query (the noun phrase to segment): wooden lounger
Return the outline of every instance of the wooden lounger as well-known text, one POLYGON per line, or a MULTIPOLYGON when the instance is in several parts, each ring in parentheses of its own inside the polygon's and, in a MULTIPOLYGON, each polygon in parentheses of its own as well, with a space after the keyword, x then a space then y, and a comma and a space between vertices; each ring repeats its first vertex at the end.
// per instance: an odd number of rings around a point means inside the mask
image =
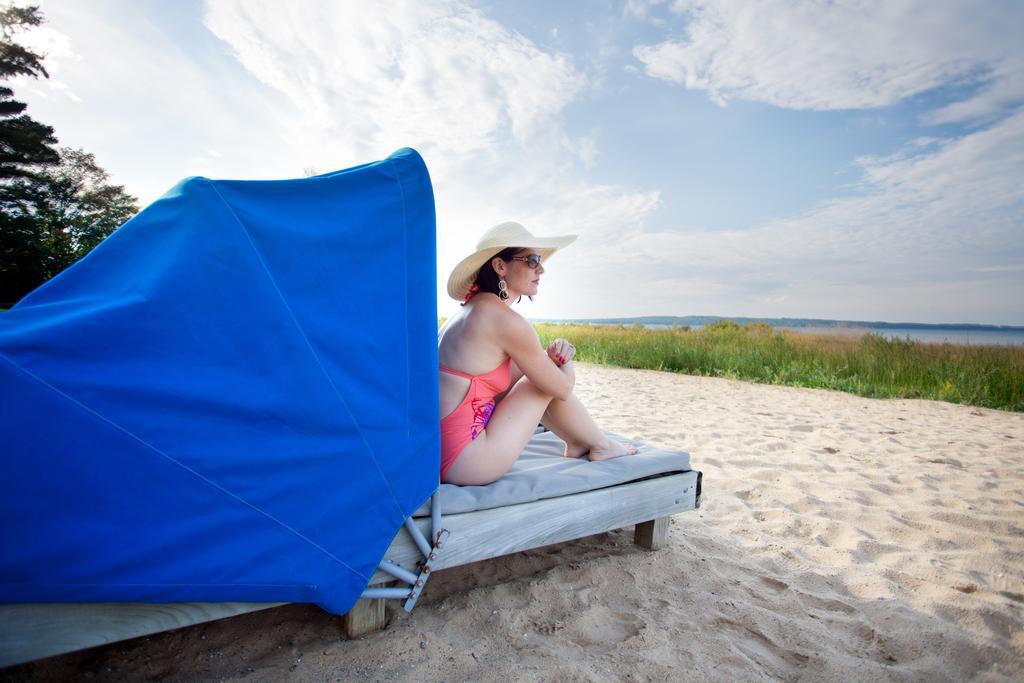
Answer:
MULTIPOLYGON (((691 470, 665 473, 584 492, 500 507, 443 515, 443 526, 450 535, 431 564, 434 571, 635 525, 635 543, 654 550, 665 541, 670 515, 699 507, 702 474, 691 470)), ((89 603, 81 604, 0 604, 0 666, 7 666, 95 646, 278 606, 285 603, 89 603)), ((384 627, 384 600, 361 599, 343 621, 348 637, 357 637, 384 627)), ((388 561, 413 568, 422 556, 409 534, 400 531, 384 556, 388 561)), ((393 576, 378 569, 369 585, 380 586, 395 580, 393 576)), ((413 520, 424 536, 431 536, 431 518, 427 516, 413 520)))
MULTIPOLYGON (((588 492, 505 507, 445 516, 443 525, 450 533, 450 540, 434 563, 434 570, 449 568, 512 553, 585 537, 635 524, 634 543, 655 550, 665 541, 671 515, 699 507, 701 472, 689 471, 645 479, 588 492)), ((356 637, 382 628, 384 621, 384 600, 359 600, 345 619, 345 629, 348 637, 356 637)), ((387 558, 401 564, 411 564, 419 558, 419 552, 406 534, 400 534, 388 549, 387 558)), ((378 585, 393 581, 392 576, 378 570, 370 585, 378 585)), ((416 519, 417 524, 425 534, 429 534, 429 519, 416 519)))

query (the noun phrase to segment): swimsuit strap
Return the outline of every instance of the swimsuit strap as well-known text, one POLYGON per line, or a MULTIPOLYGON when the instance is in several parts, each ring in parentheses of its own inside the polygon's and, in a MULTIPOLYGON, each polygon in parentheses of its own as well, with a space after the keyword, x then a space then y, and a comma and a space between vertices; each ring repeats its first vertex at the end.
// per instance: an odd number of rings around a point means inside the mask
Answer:
POLYGON ((449 368, 439 364, 439 370, 445 372, 472 380, 478 379, 485 381, 491 380, 493 376, 508 372, 508 367, 512 360, 510 356, 507 359, 492 371, 479 375, 474 375, 449 368))
POLYGON ((447 373, 463 377, 471 380, 476 379, 476 376, 456 370, 443 366, 439 366, 440 371, 447 372, 447 373))

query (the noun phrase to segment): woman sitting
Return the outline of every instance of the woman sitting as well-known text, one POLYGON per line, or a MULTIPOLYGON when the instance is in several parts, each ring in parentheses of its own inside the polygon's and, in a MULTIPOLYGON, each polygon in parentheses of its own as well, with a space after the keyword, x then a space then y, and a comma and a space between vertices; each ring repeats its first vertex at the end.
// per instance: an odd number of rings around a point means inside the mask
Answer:
POLYGON ((441 481, 461 485, 485 485, 497 480, 510 469, 534 433, 538 421, 566 442, 565 457, 577 458, 587 454, 591 460, 603 460, 636 453, 635 447, 606 438, 574 393, 574 346, 564 339, 557 339, 544 350, 532 325, 510 307, 523 296, 536 296, 546 260, 556 251, 574 241, 577 236, 535 237, 519 224, 509 222, 493 227, 482 236, 476 251, 458 264, 451 274, 447 287, 449 295, 464 304, 439 330, 441 438, 442 442, 441 481))

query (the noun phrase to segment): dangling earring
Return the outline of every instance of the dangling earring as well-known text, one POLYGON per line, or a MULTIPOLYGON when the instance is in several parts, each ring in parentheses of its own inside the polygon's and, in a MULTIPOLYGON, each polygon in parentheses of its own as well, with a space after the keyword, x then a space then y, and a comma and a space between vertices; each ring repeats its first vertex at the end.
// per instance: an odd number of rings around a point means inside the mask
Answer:
POLYGON ((503 278, 498 281, 499 294, 499 298, 503 301, 509 300, 509 295, 506 281, 503 278))

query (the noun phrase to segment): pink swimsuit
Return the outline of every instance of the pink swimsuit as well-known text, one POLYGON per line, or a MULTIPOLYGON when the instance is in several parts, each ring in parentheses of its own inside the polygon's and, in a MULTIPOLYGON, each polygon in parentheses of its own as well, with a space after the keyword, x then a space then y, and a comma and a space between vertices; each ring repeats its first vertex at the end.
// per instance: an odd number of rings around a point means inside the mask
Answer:
POLYGON ((448 472, 467 445, 484 431, 494 410, 494 397, 508 389, 511 382, 511 357, 489 373, 475 376, 439 365, 440 371, 470 379, 470 386, 464 399, 452 412, 441 420, 441 480, 444 480, 448 472))

